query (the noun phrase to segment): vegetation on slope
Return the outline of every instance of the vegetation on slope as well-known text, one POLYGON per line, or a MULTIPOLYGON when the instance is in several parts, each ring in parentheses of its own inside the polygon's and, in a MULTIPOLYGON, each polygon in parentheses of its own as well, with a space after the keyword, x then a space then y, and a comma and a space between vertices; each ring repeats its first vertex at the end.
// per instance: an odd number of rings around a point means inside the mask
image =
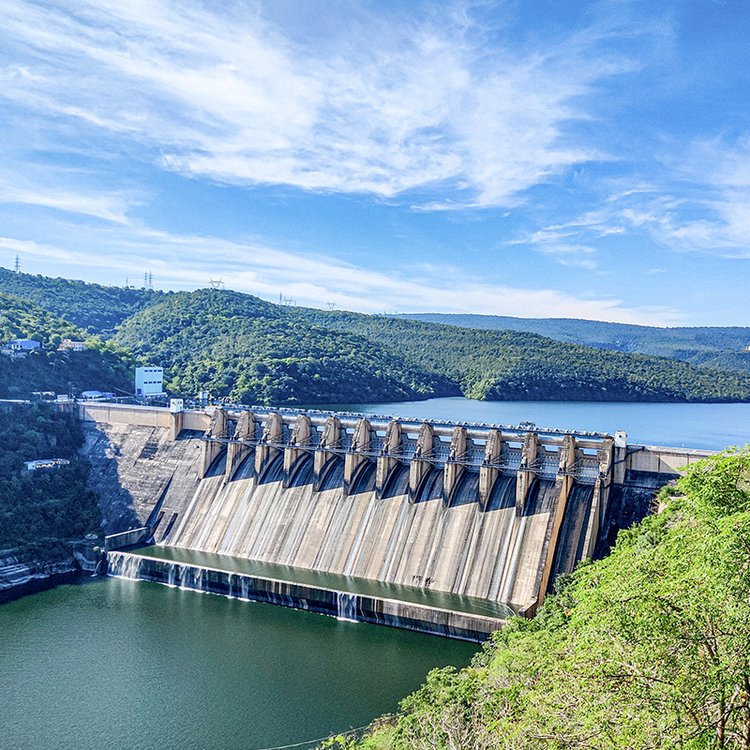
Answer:
POLYGON ((0 549, 13 548, 44 549, 44 554, 49 556, 51 549, 63 540, 79 539, 87 533, 99 531, 100 519, 96 495, 86 487, 88 464, 76 454, 83 440, 80 424, 72 415, 62 413, 45 404, 36 404, 20 408, 15 408, 0 419, 0 549), (24 461, 51 457, 66 458, 71 464, 50 470, 25 471, 24 461))
POLYGON ((14 272, 0 267, 0 293, 15 295, 71 322, 91 334, 111 335, 118 324, 138 311, 166 297, 165 292, 142 289, 106 286, 80 281, 14 272))
POLYGON ((20 298, 0 293, 0 346, 15 338, 33 338, 41 343, 41 350, 16 358, 0 354, 0 398, 29 398, 32 391, 52 391, 66 394, 71 388, 76 391, 91 389, 124 393, 132 391, 132 359, 113 344, 103 343, 70 323, 20 298), (57 347, 63 338, 86 341, 88 349, 81 352, 57 351, 57 347))
MULTIPOLYGON (((699 369, 664 359, 563 343, 526 332, 470 329, 384 317, 278 306, 244 294, 214 290, 172 294, 109 287, 0 271, 0 289, 11 288, 90 330, 110 332, 113 325, 120 324, 116 340, 148 360, 167 369, 171 391, 188 396, 200 390, 235 401, 286 404, 400 400, 449 394, 496 400, 530 399, 624 401, 733 401, 750 399, 750 375, 724 370, 699 369)), ((740 370, 745 353, 713 351, 707 338, 693 335, 693 345, 706 346, 696 361, 740 370)), ((584 324, 607 329, 616 324, 599 324, 588 321, 537 321, 541 323, 584 324)), ((88 387, 107 389, 112 387, 101 379, 88 387)), ((718 329, 742 337, 744 329, 718 329)), ((681 356, 677 339, 669 354, 681 356)), ((631 326, 640 331, 660 330, 631 326)))
POLYGON ((750 344, 750 327, 655 327, 574 319, 532 319, 487 315, 428 313, 397 315, 400 318, 487 330, 510 330, 531 332, 557 340, 604 349, 653 355, 686 361, 696 365, 750 372, 750 351, 745 350, 750 344))
POLYGON ((558 342, 528 333, 481 331, 357 314, 278 306, 245 294, 203 289, 193 293, 178 293, 126 320, 114 340, 168 369, 169 388, 185 395, 203 389, 238 402, 292 404, 395 400, 462 393, 472 398, 506 400, 527 399, 669 401, 707 401, 750 399, 750 377, 728 372, 710 372, 665 359, 597 350, 558 342))
POLYGON ((530 333, 509 331, 484 331, 377 316, 294 309, 292 313, 320 325, 360 335, 377 344, 395 351, 406 360, 427 371, 443 373, 459 384, 464 395, 477 399, 504 400, 689 401, 748 400, 750 377, 740 373, 699 369, 684 363, 658 357, 609 351, 559 342, 530 333))
POLYGON ((290 316, 287 309, 244 294, 211 290, 200 290, 193 293, 179 293, 131 318, 123 324, 116 338, 118 343, 168 368, 170 391, 189 395, 205 388, 215 397, 225 397, 240 403, 301 404, 340 401, 369 401, 402 400, 438 395, 459 394, 457 386, 437 372, 424 372, 394 352, 382 349, 360 336, 328 330, 290 316))
POLYGON ((547 749, 632 750, 748 750, 750 744, 750 450, 730 451, 696 464, 678 484, 684 496, 661 495, 667 508, 620 535, 611 556, 580 567, 558 586, 560 592, 547 600, 534 621, 517 620, 493 637, 469 668, 434 670, 420 690, 404 700, 398 715, 377 725, 362 741, 332 740, 326 746, 362 750, 527 750, 547 749))

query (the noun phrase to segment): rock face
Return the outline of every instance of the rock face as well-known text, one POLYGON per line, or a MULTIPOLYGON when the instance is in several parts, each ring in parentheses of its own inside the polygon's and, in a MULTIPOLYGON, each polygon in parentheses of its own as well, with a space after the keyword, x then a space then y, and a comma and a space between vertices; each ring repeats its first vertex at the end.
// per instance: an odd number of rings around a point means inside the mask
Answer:
POLYGON ((0 551, 0 602, 6 601, 24 594, 43 589, 60 582, 74 578, 79 573, 79 564, 73 556, 52 561, 21 555, 13 550, 0 551))

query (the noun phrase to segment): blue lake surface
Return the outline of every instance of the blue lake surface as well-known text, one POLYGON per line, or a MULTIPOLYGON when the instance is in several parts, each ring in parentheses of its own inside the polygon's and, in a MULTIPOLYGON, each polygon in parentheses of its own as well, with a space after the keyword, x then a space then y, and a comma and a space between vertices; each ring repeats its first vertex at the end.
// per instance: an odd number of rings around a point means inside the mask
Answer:
POLYGON ((418 401, 372 404, 336 404, 318 408, 326 408, 392 416, 513 425, 526 421, 534 422, 536 426, 556 429, 595 431, 612 434, 617 430, 626 430, 630 443, 716 450, 732 445, 744 445, 750 442, 750 403, 707 404, 657 403, 619 403, 516 401, 480 401, 459 397, 450 397, 418 401))

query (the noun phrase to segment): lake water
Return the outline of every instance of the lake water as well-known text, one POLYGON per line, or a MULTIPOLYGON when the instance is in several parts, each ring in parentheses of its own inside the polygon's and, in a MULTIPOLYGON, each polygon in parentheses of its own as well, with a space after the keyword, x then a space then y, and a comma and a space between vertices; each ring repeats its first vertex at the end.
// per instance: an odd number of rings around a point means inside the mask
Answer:
POLYGON ((527 401, 479 401, 458 397, 451 397, 408 402, 371 404, 338 404, 315 408, 361 412, 390 416, 515 425, 523 421, 530 421, 541 427, 569 430, 597 431, 612 434, 617 430, 625 430, 631 443, 718 450, 730 445, 744 445, 750 442, 750 403, 714 404, 557 402, 527 401))
POLYGON ((362 623, 341 622, 333 618, 259 603, 245 602, 155 584, 108 578, 80 585, 65 585, 0 606, 0 747, 10 750, 154 750, 248 750, 301 742, 366 724, 380 714, 395 710, 399 700, 417 687, 434 666, 467 664, 477 645, 362 623))

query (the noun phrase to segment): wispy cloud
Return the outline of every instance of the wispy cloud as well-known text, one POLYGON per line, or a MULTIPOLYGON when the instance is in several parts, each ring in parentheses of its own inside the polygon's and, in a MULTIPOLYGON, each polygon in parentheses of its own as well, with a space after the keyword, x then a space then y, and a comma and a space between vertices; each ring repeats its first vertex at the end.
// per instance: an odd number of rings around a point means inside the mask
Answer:
POLYGON ((6 178, 0 173, 0 203, 17 203, 48 208, 91 217, 114 223, 127 223, 127 210, 133 205, 133 198, 120 191, 107 194, 98 193, 91 190, 75 190, 65 185, 51 185, 42 180, 31 183, 21 176, 14 179, 6 178))
POLYGON ((61 238, 61 244, 41 243, 9 237, 0 238, 0 248, 8 252, 8 262, 16 252, 37 265, 48 260, 66 264, 70 276, 82 275, 89 280, 112 279, 113 272, 138 283, 146 270, 151 270, 159 286, 176 289, 191 289, 207 286, 210 279, 223 279, 228 287, 273 300, 281 293, 296 300, 297 304, 321 307, 334 302, 337 308, 369 312, 424 311, 461 312, 538 317, 573 317, 655 325, 678 321, 680 316, 676 311, 660 307, 632 307, 615 298, 576 297, 553 289, 516 286, 436 264, 422 264, 392 272, 375 271, 322 256, 301 255, 263 244, 235 242, 207 236, 188 236, 134 228, 106 231, 101 228, 86 230, 79 226, 70 228, 71 236, 61 238), (97 253, 83 248, 96 246, 97 253))
POLYGON ((563 223, 552 224, 525 234, 513 244, 526 244, 542 253, 558 245, 576 247, 613 235, 645 235, 661 246, 677 252, 698 252, 730 259, 750 259, 750 137, 742 137, 733 142, 716 139, 692 142, 671 152, 662 154, 665 163, 653 171, 648 182, 642 182, 636 175, 629 180, 603 181, 599 189, 610 191, 600 199, 600 207, 563 223))
POLYGON ((355 20, 341 28, 336 48, 310 45, 255 7, 155 0, 112 4, 103 0, 58 3, 51 7, 21 0, 5 2, 3 36, 9 42, 0 95, 22 107, 78 122, 92 131, 123 136, 154 149, 154 156, 167 169, 240 185, 279 184, 310 190, 365 193, 387 198, 430 186, 441 186, 446 200, 425 200, 428 209, 518 204, 525 190, 585 161, 602 157, 595 148, 569 135, 571 126, 589 117, 583 100, 600 81, 634 67, 633 63, 608 51, 606 42, 628 32, 600 25, 560 38, 520 44, 506 35, 487 48, 482 29, 461 4, 442 17, 383 19, 376 11, 351 10, 355 20))

